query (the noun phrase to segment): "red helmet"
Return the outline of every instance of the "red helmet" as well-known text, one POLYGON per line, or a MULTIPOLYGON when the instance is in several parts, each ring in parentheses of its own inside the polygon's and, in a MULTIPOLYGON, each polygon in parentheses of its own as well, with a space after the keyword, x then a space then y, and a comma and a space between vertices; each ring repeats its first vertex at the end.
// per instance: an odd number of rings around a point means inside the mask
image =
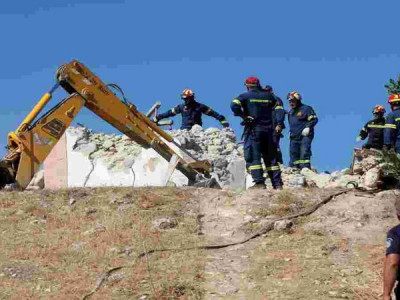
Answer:
POLYGON ((388 99, 388 103, 391 104, 396 102, 400 102, 400 94, 391 94, 388 99))
POLYGON ((376 105, 372 112, 373 114, 382 113, 382 114, 386 113, 386 111, 384 107, 380 105, 376 105))
POLYGON ((301 101, 302 99, 301 95, 298 92, 294 91, 289 93, 288 92, 287 98, 289 101, 292 100, 297 100, 301 101))
POLYGON ((247 79, 246 77, 245 84, 247 86, 260 86, 260 80, 256 77, 248 77, 247 79))
POLYGON ((181 98, 184 99, 192 97, 194 97, 194 95, 195 95, 193 91, 189 89, 184 89, 181 94, 181 98))

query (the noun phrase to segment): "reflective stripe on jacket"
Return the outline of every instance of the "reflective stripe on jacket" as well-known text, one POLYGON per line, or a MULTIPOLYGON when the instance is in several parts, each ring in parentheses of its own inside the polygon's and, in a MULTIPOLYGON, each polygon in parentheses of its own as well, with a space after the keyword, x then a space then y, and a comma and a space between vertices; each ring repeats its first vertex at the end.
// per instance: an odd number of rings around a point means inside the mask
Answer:
POLYGON ((219 121, 223 124, 223 123, 227 122, 224 116, 219 114, 206 105, 195 101, 194 101, 189 104, 190 105, 180 104, 164 113, 158 115, 157 118, 159 120, 180 114, 182 115, 182 122, 181 129, 191 129, 192 126, 196 124, 202 126, 202 114, 205 114, 209 116, 213 117, 219 121))
POLYGON ((367 138, 368 136, 367 146, 371 146, 374 148, 382 149, 383 143, 385 124, 386 123, 384 118, 379 118, 381 119, 375 119, 368 121, 360 132, 360 136, 363 140, 367 138))
POLYGON ((290 129, 290 138, 300 138, 304 129, 308 127, 311 131, 310 136, 314 135, 314 126, 318 123, 318 119, 316 114, 312 107, 304 104, 300 104, 300 106, 296 108, 289 111, 288 117, 290 129))
POLYGON ((400 108, 397 109, 389 113, 386 118, 386 122, 384 132, 384 144, 387 145, 395 146, 396 144, 400 144, 400 129, 399 131, 400 125, 400 108))
POLYGON ((231 104, 231 108, 235 116, 250 116, 254 118, 254 126, 261 128, 269 129, 273 129, 273 109, 275 106, 277 100, 273 94, 265 91, 260 88, 254 88, 245 93, 241 94, 233 100, 231 104))

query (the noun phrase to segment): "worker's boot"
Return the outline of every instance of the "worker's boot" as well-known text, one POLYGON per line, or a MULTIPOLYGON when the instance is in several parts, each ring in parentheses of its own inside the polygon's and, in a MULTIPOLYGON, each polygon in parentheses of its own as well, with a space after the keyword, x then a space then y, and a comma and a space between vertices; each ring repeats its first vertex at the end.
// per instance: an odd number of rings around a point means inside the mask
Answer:
POLYGON ((281 190, 284 188, 281 186, 274 186, 273 189, 277 190, 281 190))
POLYGON ((262 183, 257 183, 251 187, 247 188, 250 190, 255 190, 266 189, 266 187, 265 183, 261 182, 262 183))

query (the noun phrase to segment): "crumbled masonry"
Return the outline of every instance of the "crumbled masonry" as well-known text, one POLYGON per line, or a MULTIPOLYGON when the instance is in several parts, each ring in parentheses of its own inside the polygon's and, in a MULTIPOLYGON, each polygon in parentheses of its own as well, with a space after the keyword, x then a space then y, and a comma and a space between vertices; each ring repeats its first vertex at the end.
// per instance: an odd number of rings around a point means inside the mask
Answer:
MULTIPOLYGON (((68 187, 99 186, 157 186, 166 185, 159 180, 168 167, 168 163, 152 149, 144 149, 124 135, 96 133, 84 127, 70 127, 67 131, 68 181, 68 187)), ((232 129, 203 128, 197 124, 190 130, 175 130, 167 131, 183 149, 199 160, 209 159, 213 165, 212 177, 216 179, 220 186, 243 189, 252 185, 252 180, 250 175, 246 173, 242 145, 238 144, 234 133, 232 129)), ((376 151, 364 150, 358 154, 353 168, 353 172, 349 169, 327 173, 319 173, 315 170, 304 169, 300 171, 289 167, 281 166, 283 183, 285 187, 312 187, 325 188, 346 187, 351 188, 355 186, 374 189, 381 183, 383 173, 382 169, 383 165, 376 156, 376 151)), ((187 178, 176 169, 167 185, 184 186, 188 184, 187 178)), ((36 175, 29 188, 43 188, 43 181, 38 180, 36 175)))

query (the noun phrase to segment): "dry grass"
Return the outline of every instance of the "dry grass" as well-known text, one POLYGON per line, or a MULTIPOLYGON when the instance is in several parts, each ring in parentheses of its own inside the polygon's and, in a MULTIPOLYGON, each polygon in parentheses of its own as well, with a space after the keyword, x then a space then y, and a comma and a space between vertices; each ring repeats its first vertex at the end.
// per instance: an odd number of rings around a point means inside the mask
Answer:
POLYGON ((80 299, 92 290, 100 274, 116 266, 127 266, 111 276, 91 299, 135 299, 144 295, 154 299, 200 299, 202 292, 200 285, 203 279, 204 255, 202 251, 181 251, 161 252, 137 259, 139 253, 152 249, 175 248, 199 245, 202 241, 197 234, 197 226, 196 217, 184 216, 177 213, 191 197, 190 190, 177 190, 173 188, 88 188, 53 191, 25 192, 0 192, 0 223, 2 242, 0 246, 0 294, 2 299, 80 299), (167 216, 175 218, 178 222, 178 226, 169 230, 160 230, 153 228, 152 221, 159 216, 167 216))
POLYGON ((300 197, 292 192, 287 190, 284 190, 274 196, 272 202, 268 203, 268 207, 262 207, 257 209, 254 214, 263 217, 271 216, 272 215, 279 216, 283 216, 296 213, 304 209, 310 205, 310 201, 306 199, 300 197))
POLYGON ((256 295, 265 297, 268 299, 380 299, 382 261, 384 250, 381 245, 367 245, 350 249, 346 239, 334 238, 316 231, 306 231, 299 228, 290 234, 278 232, 272 232, 252 253, 250 257, 252 261, 248 270, 248 280, 255 283, 255 288, 249 292, 249 297, 256 295))

